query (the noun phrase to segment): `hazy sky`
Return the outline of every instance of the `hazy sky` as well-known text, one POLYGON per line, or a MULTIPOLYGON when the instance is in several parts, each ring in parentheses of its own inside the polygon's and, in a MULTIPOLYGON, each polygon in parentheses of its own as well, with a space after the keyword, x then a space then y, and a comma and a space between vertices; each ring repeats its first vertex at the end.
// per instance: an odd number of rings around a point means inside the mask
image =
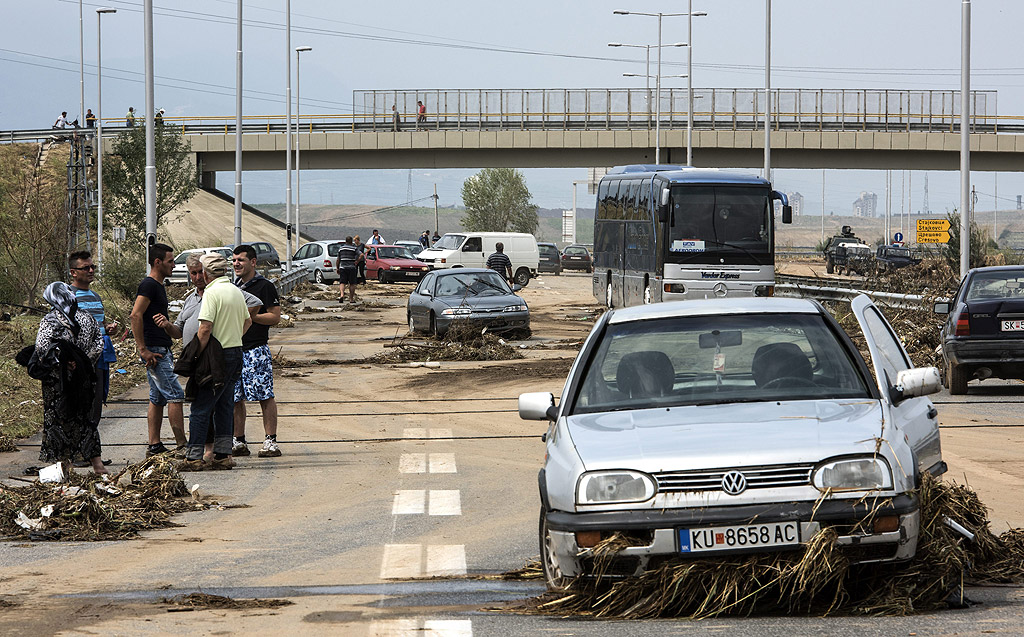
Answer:
MULTIPOLYGON (((643 87, 643 79, 622 78, 622 72, 643 72, 643 51, 607 48, 608 41, 642 44, 656 42, 656 19, 612 14, 613 10, 681 12, 688 6, 682 1, 619 0, 490 2, 394 0, 384 3, 292 0, 292 46, 312 45, 302 62, 303 113, 351 113, 353 89, 643 87)), ((778 88, 959 89, 961 1, 917 0, 900 1, 776 0, 773 4, 773 87, 778 88)), ((79 111, 79 0, 0 0, 5 20, 0 25, 0 129, 48 127, 61 110, 79 111)), ((171 115, 233 115, 236 0, 155 0, 156 105, 171 115)), ((765 0, 694 0, 693 9, 710 13, 694 20, 694 87, 763 87, 765 0)), ((129 105, 144 109, 142 1, 85 2, 86 106, 95 107, 96 7, 111 6, 119 12, 103 17, 104 115, 122 115, 129 105)), ((1024 66, 1016 49, 1024 16, 1024 2, 980 0, 973 2, 972 89, 998 91, 998 113, 1024 116, 1024 66)), ((286 58, 284 0, 245 1, 245 114, 283 114, 286 58)), ((407 197, 408 171, 304 171, 302 199, 310 203, 399 203, 407 197)), ((861 190, 873 190, 884 200, 884 171, 828 171, 825 209, 846 213, 861 190)), ((548 207, 571 205, 571 180, 585 178, 586 170, 526 170, 536 203, 548 207)), ((442 204, 457 202, 461 180, 474 171, 413 171, 414 197, 429 194, 436 180, 442 204)), ((980 209, 992 207, 996 184, 1005 209, 1024 188, 1020 175, 975 173, 980 209)), ((809 215, 821 211, 821 171, 783 171, 774 175, 778 189, 805 193, 809 215)), ((284 173, 246 173, 244 198, 253 202, 284 201, 284 173)), ((938 172, 929 174, 930 207, 938 212, 959 204, 958 175, 938 172)), ((687 41, 685 18, 664 18, 664 42, 687 41)), ((684 73, 686 49, 665 49, 665 74, 684 73)), ((914 208, 921 202, 924 172, 912 175, 914 208)), ((902 173, 894 172, 894 209, 899 211, 902 173)), ((230 191, 229 176, 222 176, 221 187, 230 191)))

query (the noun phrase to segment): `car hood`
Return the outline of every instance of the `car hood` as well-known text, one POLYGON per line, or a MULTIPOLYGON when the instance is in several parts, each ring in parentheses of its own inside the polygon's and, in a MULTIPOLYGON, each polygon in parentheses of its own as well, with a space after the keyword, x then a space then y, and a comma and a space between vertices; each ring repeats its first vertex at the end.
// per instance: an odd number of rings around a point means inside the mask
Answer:
POLYGON ((378 263, 389 267, 394 266, 416 268, 421 268, 427 266, 427 264, 416 259, 392 258, 383 258, 378 259, 378 263))
POLYGON ((874 451, 877 437, 883 436, 883 417, 879 401, 871 399, 846 399, 689 406, 578 415, 567 418, 569 433, 586 470, 628 468, 649 472, 672 471, 739 466, 817 462, 830 456, 874 451))

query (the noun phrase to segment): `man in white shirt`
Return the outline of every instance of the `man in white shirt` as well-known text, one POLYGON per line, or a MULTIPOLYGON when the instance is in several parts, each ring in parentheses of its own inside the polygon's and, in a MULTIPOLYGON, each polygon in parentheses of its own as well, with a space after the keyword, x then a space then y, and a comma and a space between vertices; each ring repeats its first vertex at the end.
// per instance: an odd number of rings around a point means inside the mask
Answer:
POLYGON ((382 245, 386 244, 386 242, 376 229, 374 229, 370 238, 367 243, 369 245, 382 245))

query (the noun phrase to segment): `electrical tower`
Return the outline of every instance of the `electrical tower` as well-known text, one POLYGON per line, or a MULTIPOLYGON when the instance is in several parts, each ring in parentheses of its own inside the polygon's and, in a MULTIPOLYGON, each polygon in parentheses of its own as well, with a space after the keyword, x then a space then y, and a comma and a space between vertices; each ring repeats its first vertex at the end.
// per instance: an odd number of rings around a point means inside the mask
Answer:
POLYGON ((413 190, 412 169, 409 169, 408 173, 407 184, 407 201, 413 201, 413 190))
POLYGON ((928 178, 928 175, 929 174, 925 173, 925 178, 923 192, 923 200, 922 207, 924 215, 930 214, 929 203, 928 178))
POLYGON ((91 244, 89 217, 89 208, 92 202, 93 193, 89 187, 87 169, 92 160, 92 141, 89 135, 76 133, 69 138, 69 155, 67 165, 67 188, 66 211, 68 219, 68 245, 71 250, 83 245, 87 247, 91 244))

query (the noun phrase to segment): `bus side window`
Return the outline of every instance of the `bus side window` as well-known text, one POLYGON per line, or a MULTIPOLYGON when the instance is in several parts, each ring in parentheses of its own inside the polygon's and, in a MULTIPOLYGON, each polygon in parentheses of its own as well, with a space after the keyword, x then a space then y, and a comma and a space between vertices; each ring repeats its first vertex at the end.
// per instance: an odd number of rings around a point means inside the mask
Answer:
POLYGON ((597 217, 599 219, 604 219, 608 218, 608 198, 609 182, 604 180, 600 183, 597 195, 598 208, 597 217))
POLYGON ((638 219, 646 221, 651 220, 650 205, 650 197, 652 184, 650 180, 644 180, 640 186, 637 206, 638 210, 638 219))
POLYGON ((621 186, 623 182, 619 179, 609 184, 609 202, 607 218, 615 220, 622 220, 622 211, 621 186))
POLYGON ((642 218, 638 213, 637 204, 637 199, 640 183, 637 179, 628 182, 628 189, 626 194, 623 218, 627 220, 638 220, 642 218))

